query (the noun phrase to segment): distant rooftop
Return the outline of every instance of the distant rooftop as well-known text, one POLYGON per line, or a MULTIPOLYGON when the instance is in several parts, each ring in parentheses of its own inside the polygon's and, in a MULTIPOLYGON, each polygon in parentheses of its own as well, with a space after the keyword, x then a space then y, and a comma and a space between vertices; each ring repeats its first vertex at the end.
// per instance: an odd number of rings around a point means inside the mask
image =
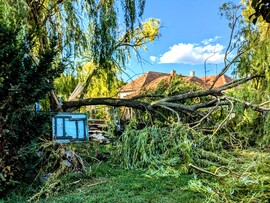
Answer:
MULTIPOLYGON (((176 73, 173 69, 170 74, 158 72, 150 71, 140 76, 139 77, 123 86, 120 90, 120 97, 123 98, 130 98, 139 94, 142 89, 149 90, 154 89, 161 81, 170 82, 171 78, 176 75, 176 73)), ((191 71, 189 76, 181 76, 185 79, 190 82, 192 82, 196 83, 202 87, 206 89, 210 87, 217 76, 217 75, 203 77, 199 77, 195 76, 195 72, 191 71)), ((232 78, 231 78, 226 75, 222 75, 216 82, 214 85, 214 88, 222 86, 231 81, 232 81, 232 78)))

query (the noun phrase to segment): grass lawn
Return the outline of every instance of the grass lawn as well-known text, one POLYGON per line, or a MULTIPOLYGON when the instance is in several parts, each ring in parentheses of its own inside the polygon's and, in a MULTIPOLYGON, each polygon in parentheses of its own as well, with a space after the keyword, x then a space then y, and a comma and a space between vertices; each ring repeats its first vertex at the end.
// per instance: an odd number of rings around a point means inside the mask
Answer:
MULTIPOLYGON (((146 176, 144 170, 129 170, 118 167, 115 166, 106 161, 99 161, 93 155, 99 150, 99 154, 106 154, 108 148, 101 146, 94 146, 87 143, 83 145, 79 145, 75 144, 70 146, 82 157, 86 165, 86 175, 75 173, 66 174, 59 179, 50 183, 57 184, 57 187, 47 187, 42 194, 48 195, 46 199, 44 195, 37 202, 52 203, 66 202, 67 203, 96 202, 100 203, 105 202, 129 203, 136 202, 134 203, 147 202, 178 203, 180 202, 189 203, 203 202, 204 198, 199 193, 186 190, 183 188, 188 185, 189 180, 193 179, 193 175, 183 175, 179 177, 154 177, 146 176)), ((0 199, 0 203, 4 202, 17 203, 26 203, 35 194, 42 190, 42 188, 35 186, 23 185, 13 191, 3 200, 0 199)))
POLYGON ((77 184, 67 188, 67 190, 57 194, 55 196, 48 199, 44 202, 92 202, 117 202, 121 203, 142 202, 160 202, 164 203, 194 202, 202 202, 203 200, 201 196, 188 191, 184 191, 183 188, 193 176, 189 175, 184 175, 178 178, 171 177, 161 178, 150 178, 145 176, 142 171, 137 171, 125 170, 117 168, 113 168, 105 164, 95 170, 91 179, 83 179, 77 184))
MULTIPOLYGON (((94 202, 103 203, 107 202, 110 203, 114 202, 121 203, 143 203, 148 202, 177 203, 181 202, 188 203, 203 202, 203 197, 198 194, 189 191, 183 190, 183 187, 187 186, 189 180, 194 177, 191 175, 184 175, 178 178, 172 177, 156 178, 152 178, 145 176, 143 171, 136 170, 136 171, 123 169, 111 166, 105 163, 103 163, 94 168, 91 174, 87 176, 72 174, 67 175, 61 179, 60 191, 54 192, 51 193, 49 198, 42 200, 38 202, 51 203, 55 203, 64 202, 69 203, 94 202)), ((27 202, 27 195, 17 192, 13 192, 4 202, 9 202, 13 203, 22 202, 27 202)))
MULTIPOLYGON (((91 152, 88 148, 80 147, 79 154, 83 156, 86 164, 86 174, 78 173, 67 173, 61 177, 47 182, 47 187, 43 190, 41 198, 35 202, 50 203, 57 203, 61 202, 72 203, 85 203, 89 202, 106 203, 134 203, 146 202, 161 203, 174 203, 231 202, 269 202, 270 194, 269 186, 270 180, 270 173, 269 168, 270 160, 269 151, 260 151, 252 149, 246 150, 236 150, 231 152, 229 157, 231 161, 228 165, 207 169, 212 175, 205 173, 200 174, 200 171, 196 171, 198 178, 194 181, 193 175, 188 174, 177 177, 161 177, 147 176, 144 170, 129 170, 117 167, 108 161, 98 161, 101 160, 107 160, 105 156, 99 160, 92 156, 91 152), (193 180, 189 191, 184 189, 188 184, 190 180, 193 180), (83 150, 90 153, 83 153, 83 150), (213 175, 216 170, 217 173, 213 175)), ((25 185, 15 190, 8 195, 5 200, 0 200, 0 203, 8 202, 13 203, 24 203, 40 191, 42 191, 41 187, 25 185)))

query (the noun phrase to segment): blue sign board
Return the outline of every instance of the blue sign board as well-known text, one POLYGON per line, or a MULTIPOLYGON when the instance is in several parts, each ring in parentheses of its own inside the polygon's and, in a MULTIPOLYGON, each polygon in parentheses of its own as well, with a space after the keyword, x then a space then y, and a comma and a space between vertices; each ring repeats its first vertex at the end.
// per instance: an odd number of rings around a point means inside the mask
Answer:
POLYGON ((88 127, 87 115, 86 114, 78 113, 59 113, 53 117, 52 122, 52 140, 62 143, 70 142, 75 141, 84 141, 89 140, 88 127))

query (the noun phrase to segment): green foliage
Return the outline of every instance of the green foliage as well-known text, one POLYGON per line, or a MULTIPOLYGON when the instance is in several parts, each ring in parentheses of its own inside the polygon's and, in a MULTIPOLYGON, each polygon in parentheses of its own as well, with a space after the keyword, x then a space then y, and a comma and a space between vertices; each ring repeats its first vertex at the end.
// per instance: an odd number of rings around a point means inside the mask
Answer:
MULTIPOLYGON (((109 165, 106 163, 101 163, 101 164, 93 166, 93 171, 92 176, 87 178, 73 174, 69 174, 62 177, 61 180, 62 185, 61 190, 50 195, 49 199, 41 199, 41 202, 101 202, 105 203, 116 202, 122 203, 133 202, 143 203, 144 202, 155 202, 172 203, 183 202, 188 203, 203 202, 204 198, 203 195, 190 191, 184 191, 183 188, 187 185, 189 180, 192 179, 192 175, 184 175, 178 178, 170 177, 150 178, 143 175, 143 171, 137 170, 136 171, 123 169, 109 165)), ((14 193, 8 197, 7 202, 27 202, 26 200, 27 196, 21 196, 25 194, 14 193)))
POLYGON ((114 51, 114 56, 116 56, 114 60, 116 62, 121 66, 125 66, 126 62, 128 62, 131 56, 132 50, 134 51, 140 61, 140 58, 139 49, 142 49, 147 50, 146 44, 149 42, 153 42, 155 39, 159 37, 160 24, 159 20, 153 18, 149 18, 133 30, 132 29, 128 30, 119 37, 113 51, 114 51))
POLYGON ((59 97, 62 96, 60 97, 64 100, 62 101, 67 101, 69 97, 78 84, 78 82, 79 82, 75 72, 70 72, 72 73, 62 73, 59 77, 54 80, 55 91, 59 97))
POLYGON ((246 7, 243 11, 243 15, 245 20, 240 31, 239 31, 244 39, 245 39, 242 43, 240 49, 242 53, 239 58, 235 72, 236 75, 241 77, 249 75, 257 75, 262 76, 249 82, 248 84, 244 85, 244 88, 248 88, 249 91, 257 91, 257 96, 255 99, 253 92, 249 99, 251 100, 255 100, 255 102, 261 102, 268 98, 270 88, 269 87, 269 60, 269 49, 270 45, 269 32, 269 24, 264 22, 260 17, 256 25, 253 25, 249 17, 254 11, 253 7, 258 4, 264 5, 267 1, 255 1, 246 1, 246 7))
MULTIPOLYGON (((269 36, 269 24, 264 21, 262 17, 259 17, 261 14, 260 8, 264 10, 267 1, 248 0, 246 1, 241 1, 245 3, 245 7, 242 11, 243 20, 240 25, 237 35, 245 40, 240 40, 235 44, 238 49, 239 56, 235 64, 236 66, 234 71, 235 77, 246 77, 252 75, 258 75, 258 77, 230 91, 227 91, 226 94, 242 100, 248 103, 256 105, 265 108, 269 108, 269 95, 270 91, 269 58, 269 49, 270 45, 269 36), (256 24, 253 24, 252 20, 256 20, 256 24)), ((231 114, 224 127, 223 133, 230 134, 230 142, 234 149, 236 147, 245 148, 250 146, 254 147, 254 146, 262 148, 268 147, 269 140, 268 113, 266 112, 258 112, 253 110, 255 109, 242 103, 235 103, 231 114)))
MULTIPOLYGON (((31 40, 32 44, 31 51, 33 56, 38 56, 39 52, 50 48, 52 41, 50 36, 54 36, 57 50, 59 51, 57 56, 59 60, 69 59, 71 63, 66 63, 66 69, 69 68, 72 73, 63 75, 63 77, 56 82, 58 91, 63 97, 67 97, 66 94, 71 93, 76 86, 78 81, 71 71, 78 68, 74 61, 92 62, 98 70, 95 73, 99 79, 101 75, 107 83, 108 92, 114 91, 114 86, 116 77, 120 70, 119 64, 125 66, 131 48, 135 49, 142 46, 149 41, 153 41, 158 35, 159 27, 159 23, 156 19, 151 19, 147 22, 140 24, 140 18, 143 12, 145 4, 145 0, 121 0, 115 1, 107 0, 103 1, 69 0, 62 1, 54 0, 36 1, 20 0, 12 0, 10 1, 0 1, 3 8, 5 20, 9 13, 13 13, 14 23, 19 22, 32 35, 31 40), (65 82, 65 84, 60 83, 65 82)), ((87 81, 83 80, 87 87, 87 92, 89 93, 88 89, 89 85, 87 81)), ((90 73, 86 74, 82 74, 88 77, 90 73)), ((6 21, 10 24, 11 20, 6 21)))
MULTIPOLYGON (((34 103, 45 98, 47 92, 53 90, 53 80, 63 72, 63 65, 58 61, 64 61, 65 57, 72 55, 73 56, 84 53, 83 58, 97 65, 95 76, 105 79, 100 83, 95 80, 91 81, 96 85, 93 89, 102 90, 101 94, 108 95, 114 94, 118 84, 119 80, 113 80, 119 70, 118 62, 123 62, 130 47, 124 42, 131 42, 132 32, 138 37, 143 37, 142 43, 134 46, 141 46, 148 41, 153 41, 158 34, 159 25, 158 21, 152 20, 144 24, 135 31, 134 27, 142 14, 145 2, 141 0, 101 1, 86 1, 68 0, 64 1, 48 0, 42 1, 14 0, 8 1, 0 0, 0 41, 2 46, 0 50, 0 125, 0 153, 1 167, 0 178, 1 186, 0 191, 1 195, 18 182, 31 182, 34 178, 35 172, 30 178, 25 175, 32 171, 36 172, 36 166, 28 163, 35 163, 37 157, 33 151, 27 152, 28 146, 40 137, 49 137, 50 115, 34 114, 34 103), (125 21, 124 30, 119 30, 121 20, 121 5, 125 21), (129 36, 124 39, 128 41, 117 40, 127 32, 129 36)), ((67 79, 71 81, 68 86, 59 88, 64 94, 68 94, 76 82, 76 78, 71 77, 67 79)), ((55 185, 48 183, 49 190, 53 190, 55 185)), ((62 81, 58 81, 59 87, 62 81)), ((66 63, 66 67, 70 64, 66 63)))
POLYGON ((101 1, 89 1, 67 0, 63 1, 53 0, 47 0, 39 2, 15 0, 6 1, 2 0, 2 4, 6 9, 7 14, 11 10, 16 10, 15 17, 16 21, 19 21, 36 36, 33 39, 37 45, 34 49, 38 50, 47 48, 50 42, 49 35, 57 36, 57 42, 59 49, 65 49, 64 55, 71 52, 77 53, 80 51, 87 51, 91 50, 91 56, 99 62, 101 58, 105 59, 110 47, 115 41, 117 38, 117 31, 119 27, 119 20, 122 16, 117 11, 122 10, 125 17, 124 23, 126 30, 133 30, 136 21, 142 14, 145 5, 144 1, 138 0, 125 0, 113 1, 109 0, 101 1))
POLYGON ((40 194, 41 191, 44 192, 39 202, 73 202, 77 201, 82 202, 133 202, 145 202, 151 200, 154 202, 203 202, 203 196, 193 192, 181 190, 188 184, 188 181, 192 179, 193 175, 182 175, 177 178, 173 177, 163 177, 155 178, 145 175, 145 172, 141 170, 129 170, 117 167, 113 164, 104 161, 104 155, 111 152, 115 148, 110 148, 106 145, 96 145, 92 143, 70 143, 65 146, 49 142, 45 142, 36 146, 42 151, 43 156, 48 155, 48 159, 42 159, 43 169, 58 169, 54 167, 63 160, 60 155, 62 150, 66 147, 73 150, 78 155, 83 158, 85 164, 87 161, 86 170, 86 176, 79 173, 69 171, 69 170, 57 177, 57 179, 52 179, 42 185, 41 189, 35 188, 33 184, 31 186, 23 185, 20 189, 14 190, 5 198, 5 202, 26 202, 35 194, 40 194), (45 185, 55 187, 45 187, 45 185), (90 163, 91 168, 88 167, 90 163), (192 196, 192 201, 190 199, 192 196))
MULTIPOLYGON (((142 48, 146 49, 145 44, 148 42, 153 42, 159 35, 160 24, 158 20, 151 18, 144 22, 134 30, 130 28, 121 36, 108 36, 108 41, 112 40, 114 42, 109 42, 102 38, 104 34, 109 35, 103 32, 107 29, 100 28, 101 33, 97 35, 101 41, 107 41, 102 44, 102 49, 93 51, 93 55, 98 54, 97 56, 93 56, 93 58, 89 58, 88 54, 85 56, 86 60, 82 66, 77 67, 75 71, 66 71, 60 78, 55 80, 56 91, 64 97, 66 100, 78 84, 82 84, 83 88, 79 95, 80 98, 101 97, 113 97, 117 96, 117 89, 123 85, 123 82, 120 80, 122 68, 131 57, 131 47, 138 55, 138 50, 142 48)), ((116 31, 111 28, 113 33, 116 31)), ((111 19, 109 16, 105 19, 111 19)), ((109 11, 106 15, 110 15, 109 11)))
MULTIPOLYGON (((247 140, 252 138, 252 134, 244 136, 221 133, 214 135, 206 135, 196 132, 182 124, 176 124, 169 127, 153 126, 145 128, 141 130, 136 130, 137 123, 131 123, 129 128, 125 131, 117 144, 112 157, 119 162, 123 166, 129 168, 141 168, 146 169, 145 173, 147 177, 154 177, 167 176, 179 177, 179 175, 187 173, 192 170, 196 175, 194 179, 190 181, 188 186, 184 189, 198 193, 206 197, 205 202, 259 202, 257 201, 267 202, 269 198, 270 193, 268 185, 269 183, 269 174, 267 165, 269 161, 269 152, 263 152, 253 151, 255 149, 234 151, 224 150, 228 145, 235 149, 239 147, 244 147, 245 139, 247 143, 251 144, 252 140, 247 140)), ((253 130, 249 127, 247 131, 253 130)), ((254 140, 258 138, 253 135, 254 140)), ((254 113, 254 110, 247 113, 254 113)))
POLYGON ((119 72, 119 70, 112 61, 110 64, 112 69, 108 70, 103 67, 99 67, 97 64, 89 62, 79 68, 79 72, 78 77, 79 80, 82 84, 87 83, 87 89, 83 96, 85 97, 83 98, 104 97, 113 97, 117 96, 117 90, 123 83, 118 79, 117 75, 119 72), (89 76, 91 78, 88 80, 89 76))
MULTIPOLYGON (((234 152, 234 158, 232 159, 230 164, 221 171, 225 176, 219 179, 213 178, 205 178, 195 179, 189 182, 187 189, 199 193, 204 194, 206 198, 206 202, 268 202, 270 196, 269 183, 270 179, 269 174, 269 170, 267 166, 269 163, 269 152, 259 152, 251 150, 244 151, 243 150, 234 152)), ((217 168, 221 170, 223 168, 217 168)))
POLYGON ((148 93, 154 95, 171 96, 185 93, 198 91, 203 89, 197 84, 197 83, 189 81, 184 77, 180 75, 176 75, 169 79, 167 78, 163 80, 160 81, 157 85, 157 86, 151 89, 147 89, 142 91, 141 94, 148 93))
MULTIPOLYGON (((189 80, 183 76, 179 75, 176 75, 170 78, 168 77, 164 79, 157 83, 156 87, 147 87, 140 92, 140 95, 151 95, 154 97, 143 97, 139 99, 147 103, 156 102, 160 98, 173 96, 188 93, 190 93, 202 90, 201 86, 195 82, 189 80)), ((159 114, 151 115, 147 112, 141 112, 135 111, 136 113, 135 115, 137 120, 145 123, 150 125, 152 121, 162 122, 166 124, 172 123, 178 120, 175 112, 173 112, 165 108, 158 108, 159 114)), ((177 111, 177 114, 181 120, 182 123, 191 123, 202 116, 202 114, 197 112, 190 113, 185 111, 177 111)), ((209 101, 210 97, 201 97, 203 98, 197 98, 187 99, 177 102, 173 102, 178 103, 184 105, 192 105, 209 101)))
POLYGON ((62 182, 60 178, 64 174, 74 171, 83 175, 85 174, 85 167, 81 158, 72 150, 66 145, 48 141, 39 143, 35 148, 31 149, 35 151, 39 156, 37 163, 36 163, 38 171, 36 182, 38 183, 41 182, 41 188, 33 195, 31 197, 28 201, 38 201, 42 197, 46 197, 50 196, 60 190, 62 182))
POLYGON ((34 103, 45 97, 46 93, 53 89, 52 81, 63 69, 62 64, 53 63, 56 53, 53 43, 50 48, 39 53, 37 57, 33 57, 31 53, 31 38, 19 23, 15 27, 14 21, 5 19, 12 19, 12 12, 9 17, 4 15, 3 10, 0 10, 0 42, 3 45, 0 49, 0 92, 1 96, 0 101, 0 155, 1 163, 0 167, 1 185, 0 191, 1 195, 7 189, 19 181, 31 181, 32 177, 26 177, 25 175, 31 166, 28 162, 33 158, 30 152, 25 154, 25 156, 20 156, 24 150, 31 142, 39 137, 46 136, 49 132, 48 123, 49 119, 49 115, 41 114, 35 114, 34 109, 34 103))
POLYGON ((112 156, 114 160, 119 162, 123 167, 130 168, 148 168, 150 173, 160 176, 164 176, 173 175, 178 176, 187 172, 187 165, 192 162, 192 140, 191 138, 193 134, 188 128, 181 124, 173 124, 170 128, 153 126, 147 127, 141 130, 137 130, 131 123, 130 125, 121 136, 120 140, 117 144, 112 156))
MULTIPOLYGON (((241 147, 239 148, 255 147, 264 148, 268 147, 269 140, 270 138, 268 121, 269 121, 269 112, 260 112, 256 111, 252 108, 244 105, 244 104, 239 103, 234 105, 234 108, 229 120, 228 121, 226 127, 226 133, 229 133, 232 139, 230 142, 233 148, 241 147)), ((259 104, 266 100, 268 94, 267 91, 263 91, 262 94, 258 94, 259 89, 255 85, 256 81, 253 81, 227 93, 229 95, 243 100, 255 104, 259 104)), ((268 107, 268 104, 264 105, 268 107)), ((259 83, 262 81, 258 81, 259 83)))

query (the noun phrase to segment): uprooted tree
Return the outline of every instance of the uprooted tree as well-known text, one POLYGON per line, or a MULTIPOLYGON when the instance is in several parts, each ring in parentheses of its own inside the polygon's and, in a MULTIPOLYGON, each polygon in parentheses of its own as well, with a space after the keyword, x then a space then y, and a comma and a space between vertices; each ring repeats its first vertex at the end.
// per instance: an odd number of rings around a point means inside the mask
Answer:
POLYGON ((194 123, 201 123, 202 120, 206 120, 215 109, 220 106, 230 106, 233 108, 234 103, 238 103, 246 107, 259 112, 266 112, 270 110, 266 107, 265 107, 269 102, 263 98, 254 102, 242 97, 239 93, 242 85, 245 88, 249 88, 243 84, 248 84, 249 87, 256 85, 261 88, 260 84, 266 84, 268 79, 266 67, 254 64, 258 60, 263 60, 266 64, 267 58, 267 54, 263 55, 261 52, 263 45, 268 46, 260 30, 259 31, 248 24, 248 18, 245 22, 243 17, 250 7, 247 7, 244 11, 243 16, 239 16, 239 10, 243 7, 230 4, 223 4, 223 13, 230 22, 231 34, 229 44, 226 50, 224 61, 224 68, 217 76, 210 87, 207 89, 194 90, 190 89, 180 94, 176 92, 172 95, 158 94, 154 92, 150 94, 146 94, 142 91, 140 95, 130 99, 123 99, 110 97, 102 98, 84 98, 80 96, 80 100, 68 101, 63 102, 62 111, 68 111, 73 110, 82 106, 93 105, 107 105, 117 107, 125 106, 147 112, 154 117, 161 114, 159 110, 163 109, 172 112, 179 122, 179 114, 183 113, 187 115, 194 114, 192 115, 198 119, 194 123), (232 67, 234 67, 234 71, 238 78, 229 83, 217 88, 213 88, 218 79, 232 67), (197 98, 198 102, 187 105, 185 101, 191 99, 196 99, 197 98), (238 93, 234 95, 230 89, 238 93), (204 111, 197 111, 202 109, 204 111), (241 40, 243 38, 246 40, 241 40))

